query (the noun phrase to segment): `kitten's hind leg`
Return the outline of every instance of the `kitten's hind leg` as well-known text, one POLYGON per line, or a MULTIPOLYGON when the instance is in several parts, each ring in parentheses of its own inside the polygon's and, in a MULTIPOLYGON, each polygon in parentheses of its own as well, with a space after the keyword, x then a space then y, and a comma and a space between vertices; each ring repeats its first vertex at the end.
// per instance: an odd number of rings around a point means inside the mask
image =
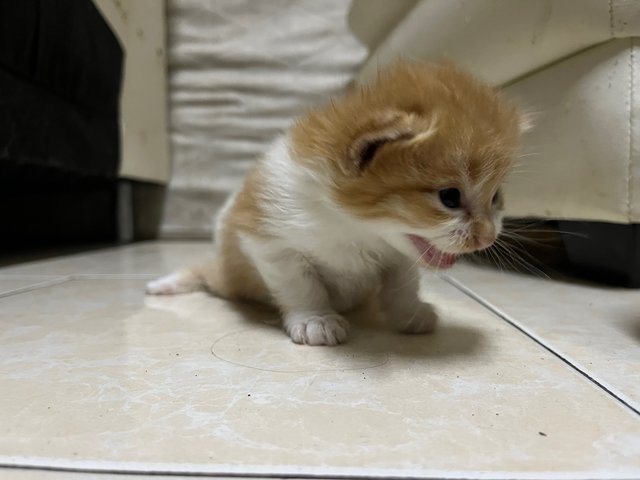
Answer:
POLYGON ((149 282, 146 286, 146 293, 152 295, 174 295, 206 290, 205 282, 198 268, 192 268, 178 271, 149 282))

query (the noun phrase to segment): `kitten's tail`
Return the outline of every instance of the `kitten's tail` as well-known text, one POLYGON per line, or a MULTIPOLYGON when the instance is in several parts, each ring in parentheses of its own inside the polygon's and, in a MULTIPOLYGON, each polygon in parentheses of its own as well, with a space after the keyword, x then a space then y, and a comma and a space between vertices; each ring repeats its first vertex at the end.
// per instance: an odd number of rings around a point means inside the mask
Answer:
POLYGON ((203 264, 189 268, 183 269, 149 282, 146 286, 146 293, 152 295, 172 295, 188 293, 199 291, 207 291, 215 295, 220 295, 224 293, 221 287, 223 286, 222 277, 221 266, 217 259, 213 259, 203 264))

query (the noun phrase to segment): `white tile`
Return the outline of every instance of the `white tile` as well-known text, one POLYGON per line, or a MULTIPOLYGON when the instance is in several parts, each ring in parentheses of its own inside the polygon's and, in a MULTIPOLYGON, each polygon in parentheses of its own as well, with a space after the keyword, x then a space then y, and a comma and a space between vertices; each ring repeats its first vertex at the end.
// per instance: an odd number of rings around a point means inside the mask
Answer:
POLYGON ((442 312, 443 322, 433 336, 400 336, 370 327, 357 329, 350 344, 334 348, 294 346, 278 328, 260 323, 263 316, 200 293, 177 297, 145 298, 142 294, 144 279, 82 279, 0 299, 0 464, 40 465, 152 472, 282 475, 329 475, 428 476, 440 478, 640 478, 640 418, 558 359, 443 281, 431 279, 427 294, 442 312))
POLYGON ((577 281, 545 279, 524 274, 499 272, 493 268, 469 265, 459 265, 454 268, 449 275, 528 332, 640 411, 640 291, 592 285, 577 281))
POLYGON ((158 275, 169 273, 175 269, 201 261, 211 254, 212 248, 211 242, 202 241, 198 242, 144 242, 119 247, 107 248, 102 250, 65 256, 48 260, 28 263, 8 267, 0 268, 0 276, 15 275, 76 275, 80 274, 103 275, 158 275))

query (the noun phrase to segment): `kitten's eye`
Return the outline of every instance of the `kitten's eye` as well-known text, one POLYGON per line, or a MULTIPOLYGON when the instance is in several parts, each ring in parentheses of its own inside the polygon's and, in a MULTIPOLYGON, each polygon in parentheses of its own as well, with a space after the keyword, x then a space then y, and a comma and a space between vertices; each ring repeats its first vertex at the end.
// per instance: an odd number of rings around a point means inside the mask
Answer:
POLYGON ((499 191, 497 191, 494 195, 492 199, 492 205, 494 205, 494 206, 500 202, 501 196, 501 192, 499 191))
POLYGON ((439 197, 443 205, 451 209, 455 209, 460 208, 461 204, 461 193, 459 189, 455 188, 447 188, 449 189, 439 190, 439 197))

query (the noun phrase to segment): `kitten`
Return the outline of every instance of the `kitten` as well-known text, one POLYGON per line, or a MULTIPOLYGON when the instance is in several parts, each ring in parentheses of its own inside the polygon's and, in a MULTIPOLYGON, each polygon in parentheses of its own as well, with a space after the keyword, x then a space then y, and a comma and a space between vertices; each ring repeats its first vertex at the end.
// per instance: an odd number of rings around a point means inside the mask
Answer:
POLYGON ((353 87, 327 104, 305 113, 251 170, 240 190, 229 199, 216 221, 214 260, 148 283, 148 294, 177 294, 203 289, 227 299, 255 301, 277 307, 282 313, 284 328, 294 342, 311 345, 334 345, 347 341, 349 326, 343 315, 377 295, 383 319, 393 328, 401 332, 420 333, 432 331, 436 318, 433 307, 418 300, 418 263, 440 270, 452 266, 458 255, 490 247, 501 230, 502 199, 499 188, 508 172, 525 122, 515 106, 496 91, 453 65, 399 62, 384 70, 369 86, 353 87))

